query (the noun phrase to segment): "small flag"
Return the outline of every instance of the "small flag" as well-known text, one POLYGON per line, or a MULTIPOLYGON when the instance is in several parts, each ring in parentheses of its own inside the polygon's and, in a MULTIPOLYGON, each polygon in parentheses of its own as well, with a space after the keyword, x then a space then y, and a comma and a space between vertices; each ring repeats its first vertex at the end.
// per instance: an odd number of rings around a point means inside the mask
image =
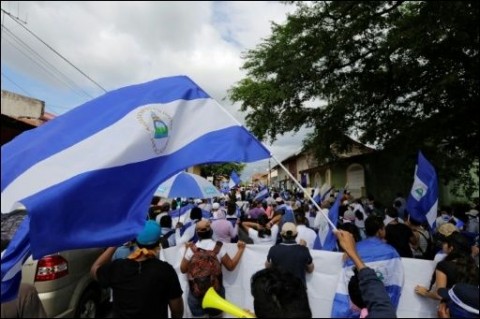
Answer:
POLYGON ((264 186, 258 193, 254 198, 254 201, 261 201, 265 199, 269 196, 269 192, 268 187, 264 186))
MULTIPOLYGON (((315 240, 313 249, 318 249, 322 250, 335 251, 337 250, 337 244, 336 237, 331 226, 329 224, 327 232, 325 228, 326 233, 322 234, 318 233, 316 240, 315 240)), ((337 223, 339 214, 340 201, 344 190, 340 190, 339 194, 337 196, 333 205, 329 210, 328 215, 328 219, 337 227, 337 223)), ((317 212, 317 214, 321 214, 321 212, 317 212)))
POLYGON ((438 182, 436 173, 434 168, 423 155, 419 150, 418 159, 418 163, 415 170, 414 181, 411 191, 407 200, 407 210, 412 218, 420 222, 428 221, 428 224, 433 228, 437 216, 438 198, 438 182))
POLYGON ((235 170, 232 170, 230 177, 230 180, 228 185, 229 187, 229 189, 231 189, 236 186, 240 184, 241 182, 240 178, 236 172, 235 170))

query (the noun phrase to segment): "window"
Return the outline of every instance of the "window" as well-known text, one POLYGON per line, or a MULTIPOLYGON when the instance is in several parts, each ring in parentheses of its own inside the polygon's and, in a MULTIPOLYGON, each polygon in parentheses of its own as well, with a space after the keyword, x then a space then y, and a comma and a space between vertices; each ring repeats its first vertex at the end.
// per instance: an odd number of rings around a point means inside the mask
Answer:
POLYGON ((347 169, 347 177, 348 189, 351 193, 354 198, 359 198, 363 196, 362 192, 365 188, 365 178, 364 169, 362 165, 358 164, 351 164, 347 169))

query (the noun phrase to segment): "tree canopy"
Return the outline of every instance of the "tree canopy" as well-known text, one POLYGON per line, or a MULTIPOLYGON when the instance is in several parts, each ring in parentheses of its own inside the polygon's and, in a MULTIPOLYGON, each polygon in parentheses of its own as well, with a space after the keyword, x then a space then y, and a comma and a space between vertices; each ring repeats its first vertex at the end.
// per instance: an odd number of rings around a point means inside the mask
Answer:
POLYGON ((297 8, 283 25, 273 24, 271 35, 245 54, 243 68, 248 74, 230 89, 229 96, 233 101, 241 102, 241 109, 246 112, 246 124, 259 138, 274 140, 280 134, 298 130, 304 126, 314 129, 303 143, 321 158, 333 158, 332 144, 344 150, 348 148, 348 135, 379 149, 415 158, 420 148, 440 171, 444 181, 465 177, 469 178, 473 162, 477 163, 474 169, 478 181, 478 161, 479 155, 478 116, 474 115, 479 108, 479 2, 473 1, 456 2, 352 1, 322 1, 318 2, 296 2, 297 8))
POLYGON ((231 163, 211 164, 201 165, 201 175, 205 177, 210 176, 219 176, 221 175, 226 177, 230 177, 232 170, 236 171, 239 176, 244 168, 245 168, 246 164, 230 162, 231 163))

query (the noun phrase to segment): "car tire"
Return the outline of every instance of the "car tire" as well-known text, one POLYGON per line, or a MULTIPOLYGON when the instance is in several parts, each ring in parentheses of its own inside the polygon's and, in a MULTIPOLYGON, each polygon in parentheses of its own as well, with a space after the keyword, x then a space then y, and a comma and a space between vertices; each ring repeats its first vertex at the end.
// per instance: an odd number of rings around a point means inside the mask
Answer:
POLYGON ((87 289, 82 295, 76 308, 74 318, 96 318, 98 313, 100 296, 99 297, 99 293, 92 288, 87 289))

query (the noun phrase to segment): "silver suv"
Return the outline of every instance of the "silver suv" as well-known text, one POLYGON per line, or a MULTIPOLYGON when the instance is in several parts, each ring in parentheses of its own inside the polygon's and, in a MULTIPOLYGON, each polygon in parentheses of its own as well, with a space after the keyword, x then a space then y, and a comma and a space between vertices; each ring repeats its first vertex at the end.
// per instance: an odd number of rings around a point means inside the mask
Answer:
MULTIPOLYGON (((31 256, 27 259, 22 268, 22 282, 34 284, 38 292, 48 317, 64 318, 68 317, 83 318, 95 318, 98 313, 100 303, 105 300, 107 294, 90 275, 90 267, 104 249, 93 248, 95 249, 82 249, 66 251, 46 256, 38 260, 33 260, 31 256)), ((9 214, 3 215, 1 223, 2 240, 11 238, 26 214, 26 210, 18 210, 9 214)))

